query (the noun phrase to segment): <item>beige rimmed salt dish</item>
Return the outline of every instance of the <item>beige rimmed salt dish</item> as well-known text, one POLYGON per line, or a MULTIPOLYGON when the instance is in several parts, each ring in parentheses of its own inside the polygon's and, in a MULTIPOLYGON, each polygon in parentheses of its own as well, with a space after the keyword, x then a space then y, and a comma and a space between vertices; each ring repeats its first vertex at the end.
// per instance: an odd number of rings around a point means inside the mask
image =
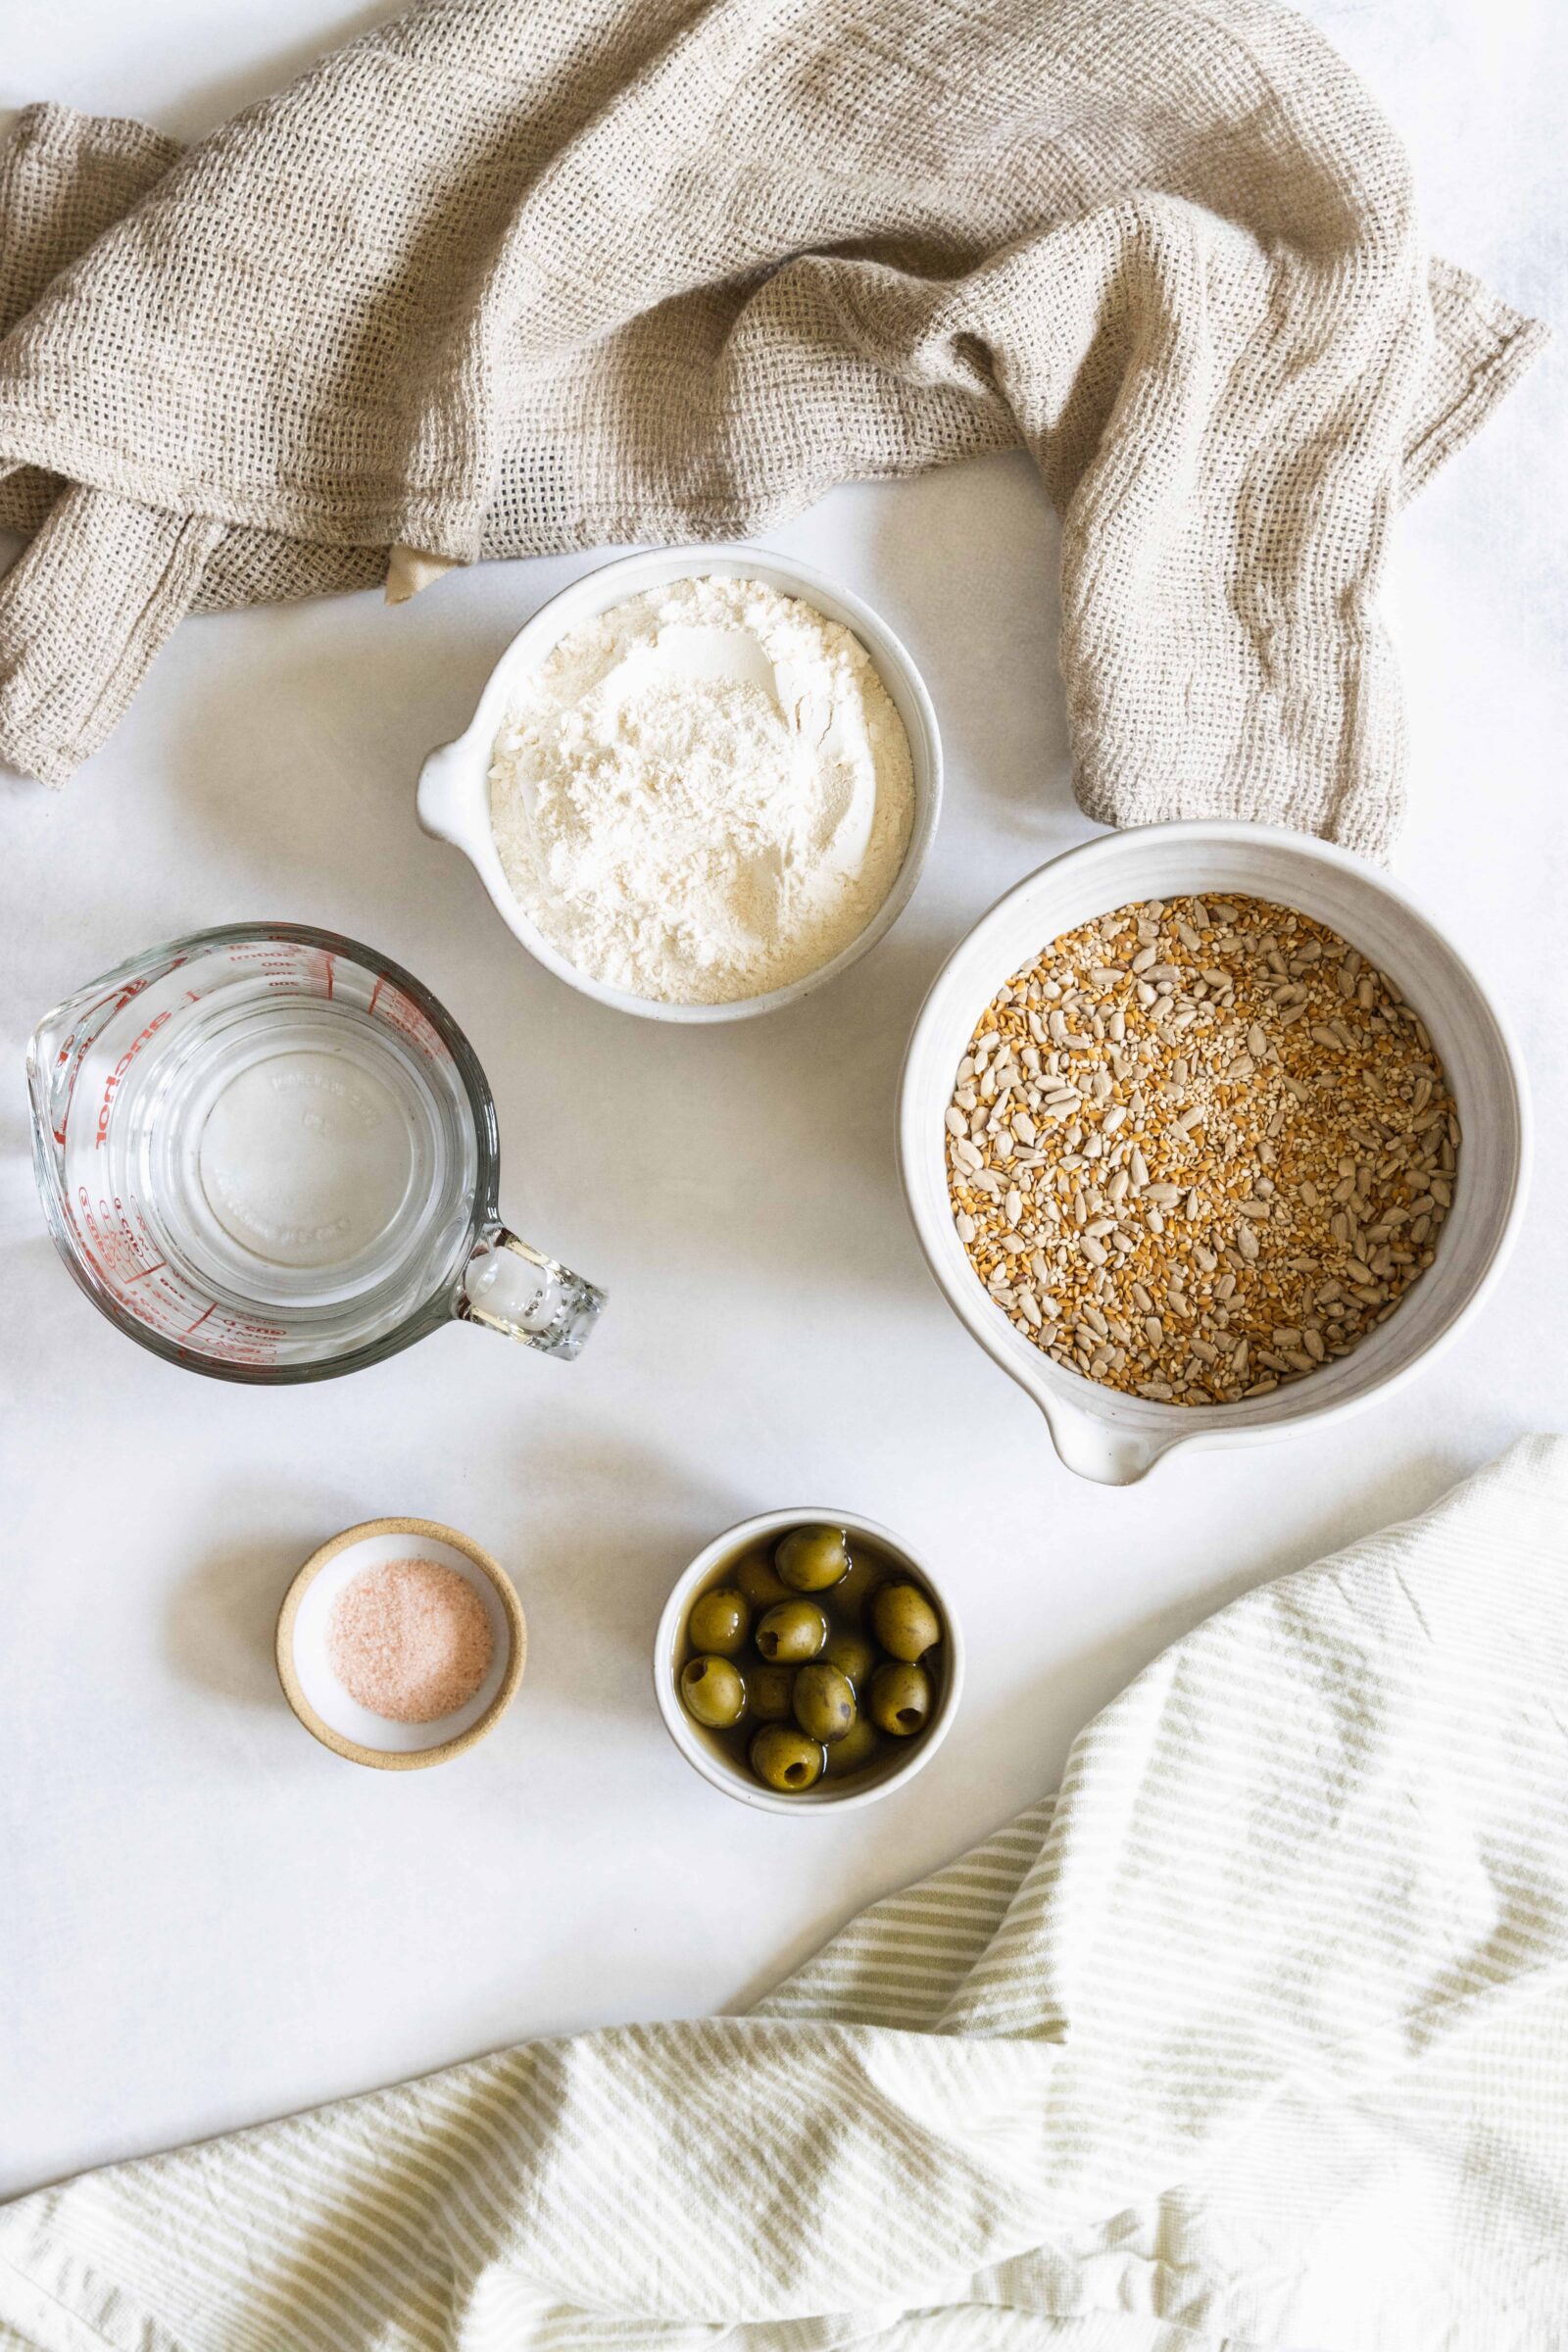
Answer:
POLYGON ((300 1568, 283 1599, 274 1637, 277 1672, 286 1700, 301 1723, 320 1743, 349 1761, 394 1772, 418 1769, 459 1756, 484 1738, 512 1703, 524 1673, 527 1642, 525 1618, 516 1592, 507 1574, 490 1554, 453 1527, 419 1518, 382 1518, 348 1528, 319 1547, 300 1568), (333 1675, 327 1648, 328 1620, 339 1593, 363 1572, 413 1556, 430 1559, 454 1570, 478 1594, 489 1620, 494 1645, 492 1661, 476 1692, 463 1707, 423 1725, 380 1717, 355 1700, 333 1675))

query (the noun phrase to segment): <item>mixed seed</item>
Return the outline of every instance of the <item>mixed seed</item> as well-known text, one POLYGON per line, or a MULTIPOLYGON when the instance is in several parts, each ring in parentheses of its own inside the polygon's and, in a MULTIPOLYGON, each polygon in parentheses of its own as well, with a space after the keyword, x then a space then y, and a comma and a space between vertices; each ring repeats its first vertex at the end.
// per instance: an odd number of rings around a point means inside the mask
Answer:
POLYGON ((1430 1264, 1453 1193, 1461 1135, 1454 1103, 1427 1029, 1394 985, 1334 931, 1292 909, 1251 899, 1191 898, 1130 905, 1061 936, 992 1000, 969 1042, 946 1116, 950 1192, 956 1229, 979 1278, 1018 1331, 1059 1363, 1126 1393, 1192 1407, 1256 1397, 1351 1351, 1430 1264))

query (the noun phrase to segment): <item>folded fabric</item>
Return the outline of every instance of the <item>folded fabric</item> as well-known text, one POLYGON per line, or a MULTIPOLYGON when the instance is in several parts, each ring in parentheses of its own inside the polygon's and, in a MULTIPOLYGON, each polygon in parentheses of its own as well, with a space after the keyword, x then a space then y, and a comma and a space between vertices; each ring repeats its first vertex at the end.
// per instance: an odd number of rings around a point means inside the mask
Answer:
POLYGON ((56 783, 105 738, 180 612, 366 584, 404 547, 403 583, 479 557, 756 533, 845 478, 887 477, 1022 443, 1062 514, 1062 652, 1076 793, 1090 816, 1120 824, 1209 814, 1281 820, 1381 855, 1401 810, 1404 736, 1397 682, 1374 605, 1393 511, 1477 425, 1534 352, 1542 331, 1422 249, 1403 150, 1352 75, 1309 24, 1263 0, 424 0, 181 155, 151 131, 40 107, 23 115, 0 183, 0 515, 37 534, 0 592, 0 758, 56 783))
POLYGON ((1235 1603, 1160 1657, 1077 1740, 1059 1792, 920 1886, 874 1906, 753 2014, 526 2044, 404 2086, 65 2184, 0 2209, 0 2345, 50 2352, 824 2352, 850 2344, 883 2352, 1171 2352, 1287 2345, 1338 2352, 1546 2352, 1568 2327, 1568 1438, 1527 1440, 1422 1517, 1235 1603))

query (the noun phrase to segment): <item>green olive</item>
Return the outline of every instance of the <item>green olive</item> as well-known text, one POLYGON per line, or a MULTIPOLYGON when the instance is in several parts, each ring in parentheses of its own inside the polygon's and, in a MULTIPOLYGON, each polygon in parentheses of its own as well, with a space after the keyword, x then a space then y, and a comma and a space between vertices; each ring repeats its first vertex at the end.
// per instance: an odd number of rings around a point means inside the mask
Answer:
POLYGON ((801 1664, 817 1656, 827 1638, 827 1622, 820 1608, 806 1599, 794 1598, 767 1611, 757 1628, 756 1644, 765 1662, 789 1665, 801 1664))
POLYGON ((857 1772, 872 1760, 879 1747, 878 1733, 869 1718, 863 1715, 858 1717, 846 1735, 830 1746, 827 1752, 826 1772, 830 1777, 837 1778, 857 1772))
POLYGON ((868 1599, 885 1575, 885 1569, 871 1553, 853 1554, 848 1572, 838 1587, 834 1589, 834 1609, 840 1617, 862 1618, 868 1599))
POLYGON ((857 1710, 854 1689, 847 1677, 836 1668, 819 1660, 803 1666, 796 1675, 793 1693, 793 1709, 796 1722, 808 1737, 827 1745, 843 1738, 855 1724, 857 1710))
POLYGON ((792 1792, 808 1789, 821 1776, 824 1764, 824 1748, 795 1727, 782 1724, 765 1724, 757 1732, 750 1745, 749 1758, 754 1775, 768 1787, 781 1791, 792 1792))
POLYGON ((868 1704, 872 1720, 880 1730, 898 1738, 908 1738, 921 1731, 928 1721, 932 1703, 931 1681, 921 1666, 906 1661, 882 1665, 871 1680, 868 1704))
POLYGON ((853 1630, 842 1630, 832 1633, 821 1654, 824 1663, 837 1669, 858 1692, 868 1680, 877 1661, 877 1654, 872 1642, 861 1634, 853 1630))
POLYGON ((701 1655, 688 1660, 680 1674, 680 1693, 684 1706, 697 1722, 710 1729, 726 1729, 739 1722, 746 1708, 747 1691, 741 1673, 729 1659, 716 1655, 701 1655))
POLYGON ((743 1647, 750 1630, 751 1609, 745 1597, 739 1591, 729 1588, 718 1588, 703 1593, 692 1607, 687 1624, 688 1637, 696 1649, 732 1657, 743 1647))
POLYGON ((792 1705, 795 1671, 790 1667, 778 1665, 759 1665, 749 1669, 745 1678, 748 1703, 751 1713, 763 1723, 786 1722, 792 1720, 792 1705))
POLYGON ((734 1569, 734 1582, 756 1610, 769 1608, 789 1598, 791 1592, 778 1576, 769 1558, 760 1553, 746 1558, 734 1569))
POLYGON ((774 1555, 774 1565, 782 1582, 794 1592, 810 1592, 825 1591, 839 1585, 851 1565, 842 1529, 808 1525, 791 1530, 780 1542, 774 1555))
POLYGON ((879 1643, 895 1659, 912 1664, 942 1638, 941 1620, 922 1589, 906 1581, 884 1584, 873 1597, 870 1610, 870 1625, 879 1643))

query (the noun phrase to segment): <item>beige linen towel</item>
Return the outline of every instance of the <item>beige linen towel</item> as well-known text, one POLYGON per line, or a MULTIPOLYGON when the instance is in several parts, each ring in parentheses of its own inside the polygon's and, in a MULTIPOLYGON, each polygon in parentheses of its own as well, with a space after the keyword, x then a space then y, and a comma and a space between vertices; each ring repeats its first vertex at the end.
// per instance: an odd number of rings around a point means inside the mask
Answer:
POLYGON ((56 783, 104 738, 180 612, 365 584, 400 546, 419 553, 399 581, 479 557, 758 532, 846 477, 885 477, 1023 443, 1062 515, 1062 658, 1078 798, 1091 816, 1122 824, 1209 813, 1289 822, 1381 854, 1398 821, 1404 753, 1398 686, 1374 608, 1392 511, 1481 420, 1532 353, 1541 331, 1423 251, 1403 150, 1350 73, 1310 25, 1267 0, 424 0, 181 155, 149 131, 37 107, 24 116, 4 166, 0 217, 0 512, 37 534, 0 592, 0 757, 56 783))
POLYGON ((1078 1738, 1060 1790, 927 1882, 873 1907, 749 2017, 633 2028, 528 2045, 306 2116, 82 2178, 0 2210, 0 2343, 11 2352, 1561 2352, 1568 2315, 1568 1439, 1529 1439, 1423 1516, 1231 1605, 1157 1660, 1078 1738))

